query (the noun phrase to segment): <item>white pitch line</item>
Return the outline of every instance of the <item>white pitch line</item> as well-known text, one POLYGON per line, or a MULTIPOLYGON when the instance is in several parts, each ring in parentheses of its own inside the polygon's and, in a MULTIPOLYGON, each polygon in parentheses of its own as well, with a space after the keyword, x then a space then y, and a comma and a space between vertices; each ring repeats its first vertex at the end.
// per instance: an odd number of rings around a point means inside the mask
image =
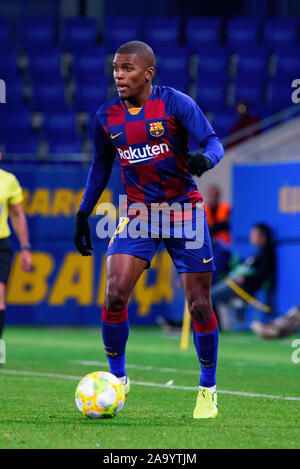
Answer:
MULTIPOLYGON (((27 376, 43 377, 74 380, 81 380, 83 376, 64 375, 66 374, 48 373, 31 371, 19 370, 5 369, 1 369, 0 374, 7 374, 27 376)), ((267 398, 272 399, 294 401, 300 401, 300 397, 295 397, 281 396, 262 394, 242 392, 238 391, 218 390, 218 394, 226 394, 247 397, 267 398)), ((132 384, 137 385, 151 387, 157 387, 167 389, 186 390, 190 391, 195 391, 199 388, 195 387, 181 386, 156 383, 146 382, 131 381, 132 384)))
MULTIPOLYGON (((171 372, 172 373, 179 373, 183 374, 196 375, 198 376, 200 373, 200 369, 199 371, 191 370, 185 370, 173 368, 169 368, 165 367, 161 368, 152 366, 146 366, 131 364, 126 364, 126 368, 131 369, 135 369, 145 371, 155 371, 167 373, 171 372)), ((71 363, 80 364, 86 366, 102 366, 107 367, 107 362, 94 361, 80 360, 73 360, 69 362, 71 363)))

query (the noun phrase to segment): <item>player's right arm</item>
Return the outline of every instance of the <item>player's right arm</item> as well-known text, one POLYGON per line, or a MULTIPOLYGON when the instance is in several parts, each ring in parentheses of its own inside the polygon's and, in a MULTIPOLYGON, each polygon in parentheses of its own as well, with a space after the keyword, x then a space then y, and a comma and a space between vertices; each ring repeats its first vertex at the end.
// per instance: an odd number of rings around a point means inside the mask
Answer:
POLYGON ((94 154, 92 163, 90 168, 82 201, 76 216, 74 240, 75 245, 78 250, 83 256, 87 256, 91 255, 92 246, 90 236, 90 231, 88 219, 107 184, 110 176, 116 151, 102 127, 99 118, 99 112, 95 116, 94 131, 94 154))

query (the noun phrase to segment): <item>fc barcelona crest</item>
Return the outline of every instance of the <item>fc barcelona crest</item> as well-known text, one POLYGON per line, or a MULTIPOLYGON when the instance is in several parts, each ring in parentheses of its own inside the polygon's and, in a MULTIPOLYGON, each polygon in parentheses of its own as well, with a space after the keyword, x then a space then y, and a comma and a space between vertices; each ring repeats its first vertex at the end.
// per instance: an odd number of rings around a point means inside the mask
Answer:
POLYGON ((150 134, 154 137, 159 137, 163 135, 164 133, 164 128, 162 122, 163 121, 157 121, 159 122, 150 123, 150 134))

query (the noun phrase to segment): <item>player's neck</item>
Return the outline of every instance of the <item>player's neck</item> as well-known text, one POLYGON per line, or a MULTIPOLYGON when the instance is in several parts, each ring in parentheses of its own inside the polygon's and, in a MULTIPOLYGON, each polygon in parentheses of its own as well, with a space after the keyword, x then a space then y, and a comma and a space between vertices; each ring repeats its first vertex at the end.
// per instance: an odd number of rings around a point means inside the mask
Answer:
POLYGON ((151 95, 153 90, 153 86, 150 84, 149 86, 145 87, 142 93, 138 96, 129 98, 124 100, 124 105, 125 103, 126 108, 130 109, 131 108, 139 108, 143 107, 151 95))

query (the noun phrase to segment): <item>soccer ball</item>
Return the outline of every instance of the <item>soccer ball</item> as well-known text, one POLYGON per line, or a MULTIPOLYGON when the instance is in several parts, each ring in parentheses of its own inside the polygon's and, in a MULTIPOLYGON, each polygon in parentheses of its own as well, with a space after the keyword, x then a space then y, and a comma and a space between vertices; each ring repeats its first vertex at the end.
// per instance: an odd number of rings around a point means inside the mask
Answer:
POLYGON ((125 393, 123 385, 117 377, 110 373, 102 371, 96 371, 85 376, 79 383, 75 392, 75 402, 80 412, 92 419, 109 418, 116 416, 123 408, 125 400, 125 393))

